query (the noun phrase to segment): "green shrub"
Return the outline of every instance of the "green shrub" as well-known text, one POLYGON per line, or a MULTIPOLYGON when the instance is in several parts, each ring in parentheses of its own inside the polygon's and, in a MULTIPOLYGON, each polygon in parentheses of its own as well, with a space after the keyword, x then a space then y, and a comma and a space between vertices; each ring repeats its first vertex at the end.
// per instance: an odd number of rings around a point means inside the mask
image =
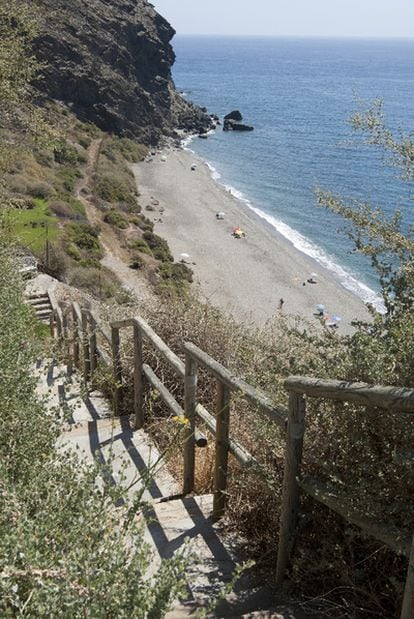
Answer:
POLYGON ((120 229, 124 229, 128 228, 129 224, 125 217, 119 212, 113 209, 106 213, 104 217, 104 221, 109 224, 115 226, 120 229))
POLYGON ((77 150, 66 142, 61 142, 55 147, 54 152, 54 157, 55 161, 59 164, 64 165, 76 166, 83 159, 77 150))
POLYGON ((53 165, 54 158, 51 152, 47 150, 44 150, 34 149, 33 153, 36 160, 42 167, 46 167, 51 168, 53 165))
POLYGON ((114 138, 106 140, 101 151, 109 160, 116 161, 118 153, 129 162, 138 162, 144 159, 148 151, 146 146, 135 142, 128 138, 114 138))
POLYGON ((28 182, 27 189, 27 193, 35 198, 43 199, 47 199, 54 193, 54 189, 49 183, 43 182, 37 182, 39 183, 29 184, 28 182))
POLYGON ((117 292, 120 286, 119 280, 111 270, 101 267, 92 266, 80 267, 72 269, 69 275, 69 284, 87 291, 96 297, 102 299, 107 299, 113 297, 117 292))
POLYGON ((79 138, 79 143, 86 151, 90 146, 92 141, 90 137, 86 136, 83 136, 79 138))
POLYGON ((9 175, 6 179, 6 186, 9 191, 17 194, 24 195, 28 193, 28 181, 24 176, 15 174, 17 175, 9 175))
POLYGON ((136 203, 136 190, 135 185, 132 180, 128 182, 124 179, 121 181, 113 175, 98 175, 96 179, 95 190, 98 197, 110 203, 124 203, 132 208, 136 203))
POLYGON ((143 237, 152 251, 155 258, 163 262, 173 262, 173 258, 169 249, 168 244, 166 240, 157 235, 152 232, 144 232, 143 237))
POLYGON ((57 174, 58 179, 59 179, 63 189, 70 194, 74 192, 76 181, 83 176, 80 170, 76 168, 66 167, 59 170, 57 174))
POLYGON ((178 283, 185 282, 190 284, 193 280, 193 271, 186 265, 182 263, 172 263, 168 262, 163 264, 158 268, 158 272, 163 280, 173 280, 178 283))
POLYGON ((133 223, 138 227, 144 232, 152 232, 154 227, 154 226, 153 222, 143 215, 141 215, 138 217, 130 218, 131 223, 133 223))
POLYGON ((129 243, 129 248, 132 249, 139 251, 141 253, 146 254, 152 256, 152 252, 147 243, 144 239, 138 239, 134 240, 129 243))
POLYGON ((141 269, 144 265, 145 264, 142 259, 138 255, 134 255, 136 256, 133 256, 130 262, 129 267, 132 269, 137 270, 141 269))
POLYGON ((102 252, 100 244, 98 239, 100 231, 99 229, 86 223, 72 223, 70 229, 70 236, 72 240, 79 248, 87 250, 101 257, 102 252))
POLYGON ((81 254, 77 246, 73 243, 69 243, 66 248, 66 252, 70 258, 71 258, 76 261, 80 261, 81 259, 81 254))

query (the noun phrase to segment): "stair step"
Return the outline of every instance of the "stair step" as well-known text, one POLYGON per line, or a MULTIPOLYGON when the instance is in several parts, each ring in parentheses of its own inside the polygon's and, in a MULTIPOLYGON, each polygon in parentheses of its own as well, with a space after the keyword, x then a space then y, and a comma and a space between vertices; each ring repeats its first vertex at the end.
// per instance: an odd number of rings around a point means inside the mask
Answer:
POLYGON ((28 304, 35 309, 42 309, 46 308, 48 309, 52 309, 52 308, 49 302, 45 301, 40 301, 42 302, 32 303, 28 304))
POLYGON ((51 309, 47 309, 48 308, 39 310, 38 309, 35 313, 37 318, 38 317, 50 316, 51 312, 51 309))
POLYGON ((48 293, 33 293, 26 296, 26 300, 29 301, 39 299, 49 299, 49 297, 48 293))

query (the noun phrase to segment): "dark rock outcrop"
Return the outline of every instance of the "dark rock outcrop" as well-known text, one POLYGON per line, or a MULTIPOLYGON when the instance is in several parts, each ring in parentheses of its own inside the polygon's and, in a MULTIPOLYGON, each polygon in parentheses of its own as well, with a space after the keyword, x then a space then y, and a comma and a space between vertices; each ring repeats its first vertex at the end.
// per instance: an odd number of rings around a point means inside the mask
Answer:
POLYGON ((239 110, 235 110, 224 116, 224 120, 233 120, 239 122, 243 120, 242 114, 241 114, 239 110))
POLYGON ((148 144, 156 143, 162 135, 173 135, 175 127, 191 132, 202 132, 211 126, 211 119, 204 111, 183 99, 175 89, 171 76, 171 67, 175 58, 170 42, 175 32, 165 19, 145 0, 34 0, 39 10, 40 28, 35 44, 35 54, 45 65, 40 79, 36 85, 47 96, 67 103, 81 119, 92 121, 105 131, 136 138, 148 144))
POLYGON ((231 119, 225 119, 223 125, 223 131, 253 131, 254 127, 249 125, 243 124, 235 121, 231 119))

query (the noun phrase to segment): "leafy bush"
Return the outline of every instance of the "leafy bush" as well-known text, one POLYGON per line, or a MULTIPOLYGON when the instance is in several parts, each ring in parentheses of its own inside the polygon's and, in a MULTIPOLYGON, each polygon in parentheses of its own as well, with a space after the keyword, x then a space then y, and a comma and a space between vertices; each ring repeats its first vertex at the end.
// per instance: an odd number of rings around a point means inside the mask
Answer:
POLYGON ((107 299, 115 296, 119 288, 120 284, 118 279, 114 273, 110 270, 102 267, 91 266, 81 267, 82 266, 72 269, 69 275, 69 284, 73 286, 87 291, 96 297, 102 299, 107 299))
POLYGON ((172 263, 168 262, 163 264, 159 267, 158 271, 162 279, 167 280, 173 280, 178 283, 186 282, 190 284, 193 280, 193 271, 186 265, 182 263, 172 263))
POLYGON ((58 171, 57 176, 63 190, 71 194, 74 192, 76 181, 82 177, 81 171, 77 168, 68 167, 64 167, 58 171))
POLYGON ((136 250, 142 253, 152 256, 152 252, 147 243, 144 239, 137 239, 135 240, 130 242, 129 244, 129 248, 132 249, 136 250))
POLYGON ((39 183, 29 184, 28 182, 27 189, 27 193, 35 198, 43 199, 47 199, 54 193, 54 189, 49 183, 43 182, 37 182, 39 183))
POLYGON ((128 205, 132 208, 136 203, 136 190, 135 185, 132 180, 128 183, 124 179, 122 183, 117 177, 110 175, 100 176, 99 174, 96 180, 95 189, 97 196, 106 201, 113 204, 116 203, 124 203, 128 205))
POLYGON ((55 147, 54 152, 54 157, 56 162, 62 165, 68 165, 74 167, 80 162, 84 162, 84 158, 82 158, 79 152, 72 146, 67 143, 62 141, 55 147))
POLYGON ((144 265, 145 264, 142 259, 142 258, 136 255, 134 256, 133 256, 130 262, 129 267, 132 269, 137 270, 141 269, 144 265))
POLYGON ((121 154, 123 158, 130 162, 138 162, 144 159, 148 150, 146 146, 135 142, 128 138, 112 138, 111 140, 106 139, 101 152, 109 159, 113 161, 117 160, 117 153, 121 154))
POLYGON ((113 209, 106 213, 104 217, 104 221, 109 224, 115 226, 120 229, 124 229, 128 228, 129 224, 125 217, 119 212, 113 209))
POLYGON ((79 144, 86 150, 90 147, 91 143, 91 138, 87 136, 83 136, 79 138, 79 144))
POLYGON ((9 175, 6 179, 6 185, 8 190, 13 193, 24 195, 28 193, 28 186, 27 179, 23 176, 15 174, 17 175, 9 175))
POLYGON ((138 227, 144 232, 152 232, 154 227, 154 226, 153 222, 143 215, 141 215, 138 217, 130 218, 131 223, 132 223, 138 227))
POLYGON ((59 200, 49 202, 49 209, 56 215, 61 218, 71 219, 75 219, 78 217, 74 213, 70 205, 66 202, 59 200))
POLYGON ((155 258, 160 260, 163 262, 173 262, 173 258, 169 249, 167 241, 161 237, 153 233, 154 232, 144 232, 143 237, 152 251, 155 258))
POLYGON ((86 223, 80 223, 78 224, 71 224, 70 231, 70 235, 72 240, 79 248, 87 250, 93 253, 97 256, 101 256, 102 250, 98 239, 100 231, 99 229, 86 223))

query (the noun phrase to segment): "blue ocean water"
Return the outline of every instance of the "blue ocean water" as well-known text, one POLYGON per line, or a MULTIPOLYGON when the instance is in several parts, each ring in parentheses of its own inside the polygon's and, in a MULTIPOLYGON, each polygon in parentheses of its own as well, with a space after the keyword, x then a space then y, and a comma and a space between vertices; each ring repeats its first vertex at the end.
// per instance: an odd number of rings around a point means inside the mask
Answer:
POLYGON ((221 116, 234 109, 240 109, 246 122, 255 126, 253 133, 223 132, 220 128, 206 140, 194 139, 190 147, 211 165, 214 176, 246 202, 300 249, 334 272, 343 284, 367 300, 373 300, 369 290, 378 291, 379 284, 367 258, 352 252, 353 246, 343 230, 344 222, 336 216, 316 206, 315 187, 329 189, 347 198, 363 199, 391 214, 399 207, 403 207, 407 225, 414 222, 414 211, 407 187, 398 177, 397 171, 384 165, 383 155, 362 144, 361 138, 354 135, 347 121, 358 105, 358 100, 369 102, 376 98, 384 99, 384 111, 393 130, 414 128, 414 40, 352 40, 239 37, 202 37, 178 36, 172 41, 177 58, 173 73, 176 85, 188 98, 221 116))

